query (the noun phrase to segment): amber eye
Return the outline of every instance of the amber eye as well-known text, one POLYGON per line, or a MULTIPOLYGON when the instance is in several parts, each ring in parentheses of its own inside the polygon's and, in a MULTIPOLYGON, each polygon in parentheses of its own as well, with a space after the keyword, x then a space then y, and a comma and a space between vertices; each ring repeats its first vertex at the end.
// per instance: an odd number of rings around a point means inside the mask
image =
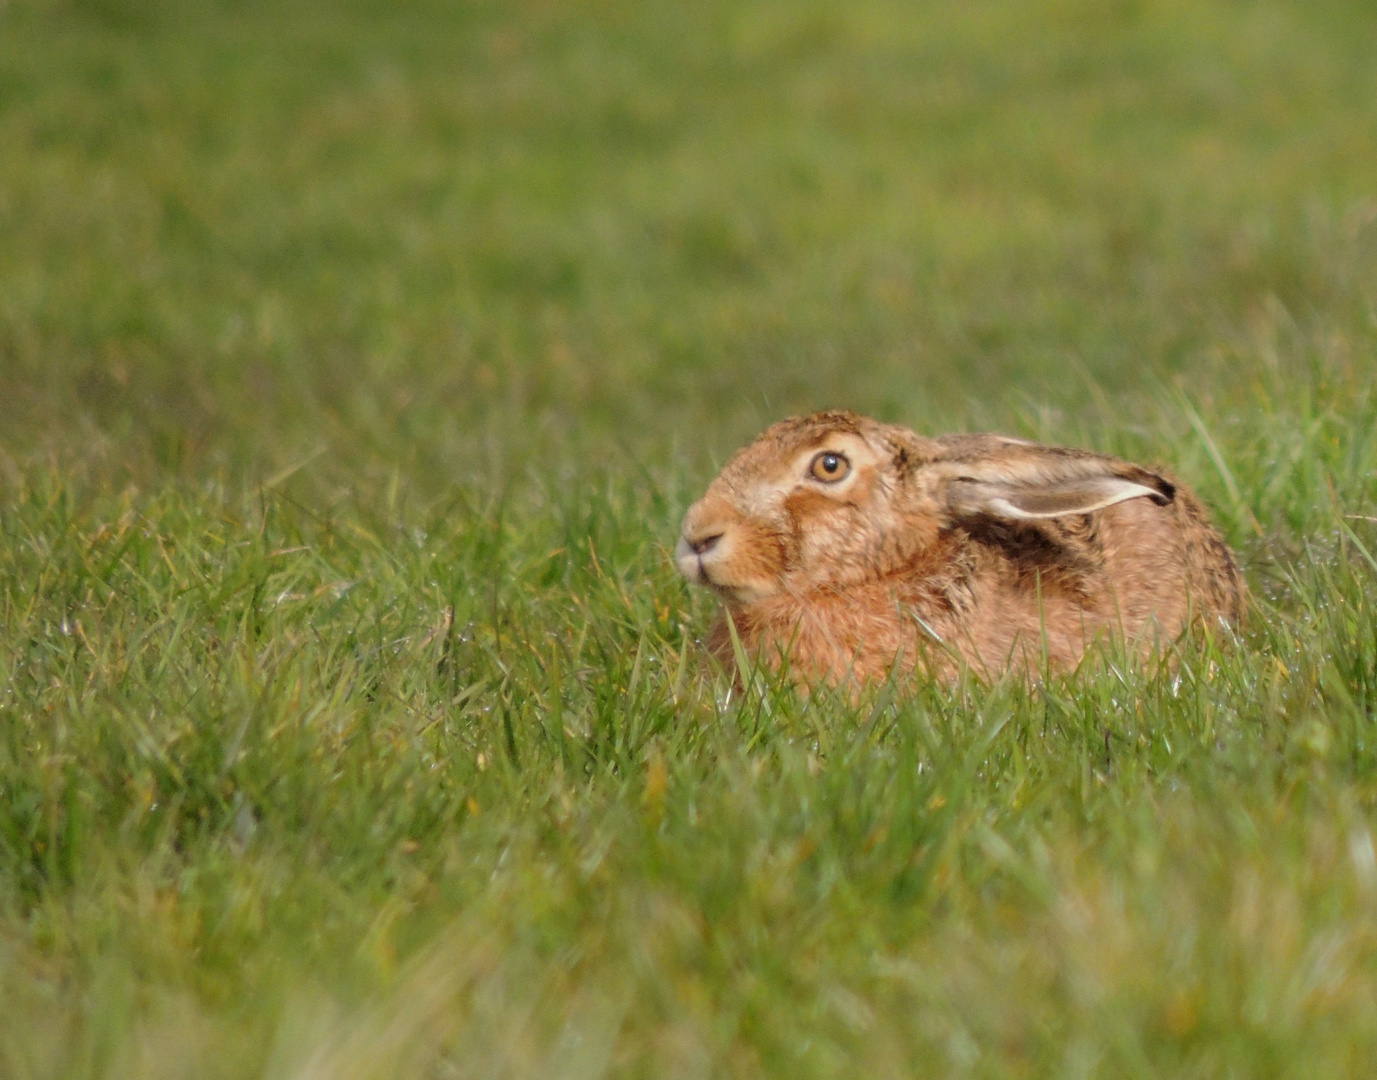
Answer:
POLYGON ((848 475, 850 471, 850 463, 844 455, 835 452, 825 451, 814 456, 809 467, 809 474, 813 479, 826 483, 833 483, 839 481, 848 475))

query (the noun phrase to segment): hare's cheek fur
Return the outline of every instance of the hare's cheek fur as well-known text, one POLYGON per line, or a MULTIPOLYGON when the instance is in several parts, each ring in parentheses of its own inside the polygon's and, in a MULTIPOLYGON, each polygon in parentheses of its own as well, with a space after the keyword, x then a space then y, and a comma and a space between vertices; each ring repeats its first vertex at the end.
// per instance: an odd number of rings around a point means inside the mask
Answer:
POLYGON ((891 516, 883 498, 876 498, 877 478, 874 467, 860 468, 854 482, 842 493, 807 486, 796 489, 785 499, 784 507, 797 548, 790 575, 798 585, 844 586, 872 577, 879 553, 886 547, 886 535, 891 531, 891 516))

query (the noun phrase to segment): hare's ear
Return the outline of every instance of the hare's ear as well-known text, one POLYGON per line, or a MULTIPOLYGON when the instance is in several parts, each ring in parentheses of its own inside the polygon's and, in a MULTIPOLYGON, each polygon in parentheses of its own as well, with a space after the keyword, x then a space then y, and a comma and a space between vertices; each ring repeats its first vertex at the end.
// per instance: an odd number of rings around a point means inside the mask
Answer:
POLYGON ((1031 479, 1027 482, 1006 478, 986 480, 968 477, 955 478, 946 484, 946 505, 956 517, 982 515, 1021 520, 1045 519, 1093 512, 1123 501, 1143 497, 1149 498, 1159 505, 1168 505, 1174 496, 1174 487, 1168 482, 1145 472, 1140 479, 1157 482, 1158 487, 1105 472, 1098 475, 1045 480, 1031 479))

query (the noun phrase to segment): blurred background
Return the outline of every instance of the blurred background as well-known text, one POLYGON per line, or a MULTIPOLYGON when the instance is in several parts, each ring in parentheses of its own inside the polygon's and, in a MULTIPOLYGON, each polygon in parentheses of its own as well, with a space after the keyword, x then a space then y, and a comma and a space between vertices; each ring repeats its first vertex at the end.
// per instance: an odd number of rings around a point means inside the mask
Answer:
POLYGON ((1266 368, 1318 351, 1343 368, 1359 339, 1370 349, 1377 254, 1377 23, 1368 4, 1341 0, 976 0, 972 2, 481 2, 318 0, 2 0, 0 11, 0 445, 12 461, 55 458, 110 482, 217 473, 258 481, 306 461, 322 484, 399 473, 422 494, 573 454, 649 463, 685 458, 701 472, 771 419, 801 410, 843 405, 932 430, 992 425, 1074 440, 1115 429, 1131 449, 1162 455, 1163 436, 1131 442, 1148 401, 1183 391, 1212 422, 1229 414, 1227 395, 1266 368))

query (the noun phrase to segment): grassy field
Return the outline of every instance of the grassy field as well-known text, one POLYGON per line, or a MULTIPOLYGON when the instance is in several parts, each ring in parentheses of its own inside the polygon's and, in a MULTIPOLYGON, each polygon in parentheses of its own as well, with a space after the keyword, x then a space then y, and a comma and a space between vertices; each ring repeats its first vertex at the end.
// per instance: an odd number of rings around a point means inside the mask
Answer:
POLYGON ((1360 0, 1057 0, 926 2, 283 0, 0 0, 0 1078, 32 1078, 1165 1077, 1367 1076, 1377 1052, 1377 19, 1360 0), (680 516, 730 450, 780 415, 846 405, 929 432, 992 428, 1168 464, 1205 497, 1245 563, 1256 611, 1234 647, 1186 646, 1174 672, 1131 672, 1106 655, 1050 685, 888 686, 859 702, 797 697, 763 679, 736 693, 700 652, 713 604, 678 580, 669 557, 680 516))

